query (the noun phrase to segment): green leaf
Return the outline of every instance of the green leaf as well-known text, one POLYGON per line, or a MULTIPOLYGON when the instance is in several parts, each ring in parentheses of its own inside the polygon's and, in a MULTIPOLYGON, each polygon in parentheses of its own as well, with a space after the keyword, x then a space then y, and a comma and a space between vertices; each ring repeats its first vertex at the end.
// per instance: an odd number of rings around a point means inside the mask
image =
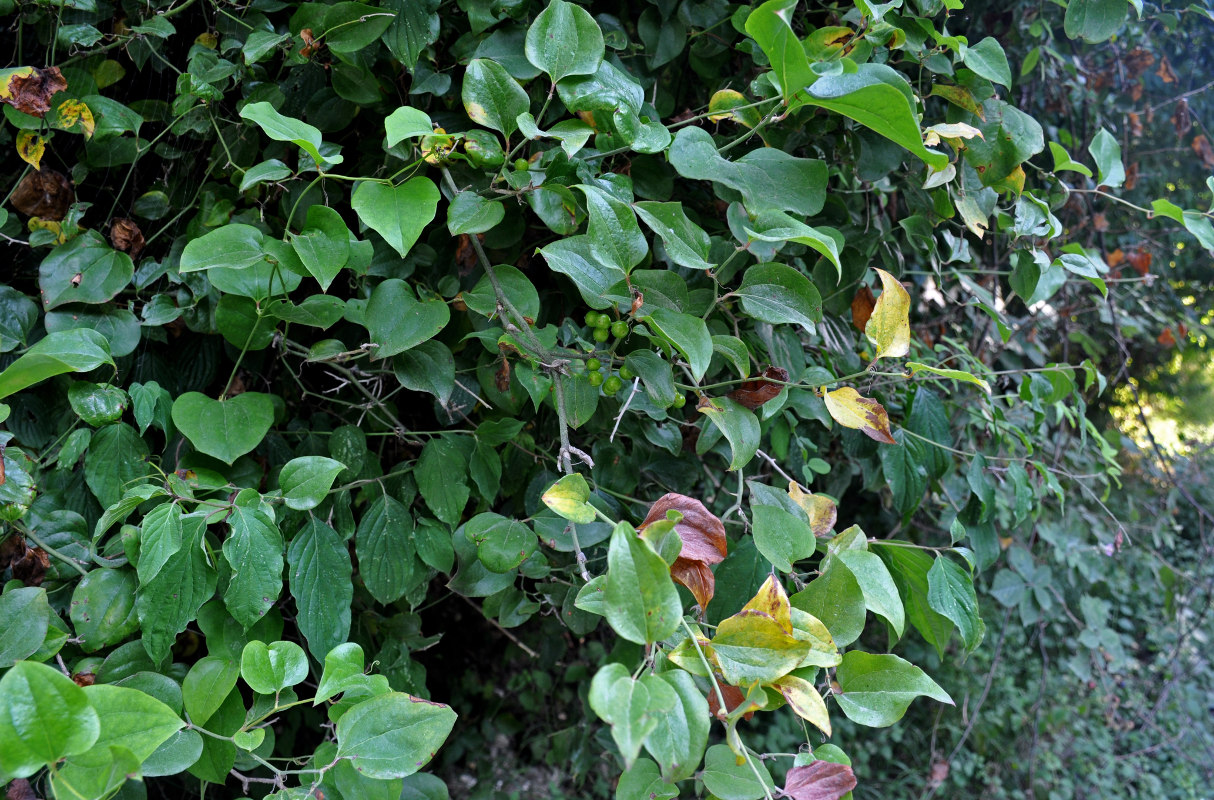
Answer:
POLYGON ((702 778, 704 785, 713 795, 721 800, 755 800, 776 794, 774 783, 768 771, 762 762, 748 754, 749 764, 744 759, 739 765, 738 758, 727 745, 718 744, 710 747, 706 753, 702 778))
POLYGON ((897 431, 894 436, 900 447, 881 448, 877 451, 882 467, 882 473, 886 480, 893 498, 894 507, 904 516, 915 510, 923 499, 928 483, 927 460, 925 456, 923 443, 916 439, 906 437, 902 431, 897 431))
POLYGON ((1102 127, 1093 138, 1088 150, 1093 157, 1097 166, 1099 174, 1099 184, 1111 188, 1118 188, 1124 184, 1126 177, 1125 169, 1122 160, 1121 148, 1115 137, 1102 127))
POLYGON ((279 484, 286 506, 297 511, 304 511, 314 508, 324 501, 337 476, 346 469, 346 465, 333 459, 320 456, 306 456, 289 460, 282 468, 279 474, 279 484))
POLYGON ((214 457, 230 465, 238 458, 256 448, 268 432, 274 421, 274 405, 270 395, 256 392, 245 392, 222 401, 216 400, 197 392, 187 392, 177 398, 172 407, 172 420, 180 432, 201 452, 214 457))
POLYGON ((136 768, 186 724, 171 708, 159 700, 134 688, 99 684, 83 688, 84 694, 100 720, 100 734, 93 746, 85 752, 70 756, 53 777, 58 796, 102 797, 108 788, 122 783, 131 772, 131 764, 136 768), (71 787, 72 794, 63 794, 61 787, 71 787))
POLYGON ((845 243, 842 234, 830 227, 813 228, 781 211, 769 211, 760 215, 754 222, 753 228, 744 228, 745 233, 752 239, 769 242, 783 242, 790 241, 810 247, 828 259, 835 266, 840 278, 842 274, 840 255, 845 243))
POLYGON ((259 102, 246 105, 238 112, 241 118, 255 124, 268 136, 273 140, 293 143, 305 151, 317 165, 335 165, 342 162, 341 156, 323 157, 320 152, 322 137, 320 130, 313 126, 296 119, 282 115, 269 102, 259 102))
POLYGON ((326 291, 349 259, 351 234, 341 217, 335 210, 316 203, 308 209, 305 226, 300 233, 291 237, 291 245, 306 269, 321 285, 322 291, 326 291))
POLYGON ((507 573, 517 568, 533 554, 538 546, 538 540, 534 532, 523 523, 492 513, 481 513, 469 520, 464 527, 465 536, 476 545, 478 559, 490 571, 496 573, 507 573))
POLYGON ((754 505, 752 511, 753 538, 759 551, 777 569, 783 572, 792 572, 794 563, 813 554, 816 548, 816 539, 808 523, 780 508, 768 505, 754 505))
POLYGON ((168 560, 181 549, 183 531, 181 506, 173 502, 160 504, 146 514, 141 525, 139 558, 137 566, 137 572, 140 586, 145 586, 158 575, 168 560))
POLYGON ((893 628, 899 638, 905 629, 905 612, 895 583, 886 566, 876 554, 863 550, 854 550, 850 549, 837 552, 834 557, 839 559, 849 570, 855 578, 861 589, 866 607, 887 620, 893 628))
POLYGON ((182 252, 179 265, 179 272, 186 273, 204 270, 214 267, 220 267, 238 270, 247 269, 264 262, 266 257, 265 246, 266 237, 258 228, 244 224, 227 224, 189 241, 182 252))
POLYGON ((150 471, 148 461, 150 454, 147 444, 132 427, 123 423, 115 423, 97 430, 92 438, 85 458, 84 475, 86 483, 104 508, 116 504, 132 486, 147 479, 150 471))
POLYGON ((471 120, 477 124, 496 130, 508 137, 517 129, 516 117, 530 109, 530 101, 526 92, 501 65, 491 60, 478 58, 470 61, 465 71, 462 88, 462 101, 466 112, 471 120))
POLYGON ((389 28, 393 21, 394 15, 374 6, 355 2, 341 2, 330 5, 324 17, 324 41, 330 50, 339 53, 356 53, 369 47, 389 28))
POLYGON ((313 656, 320 660, 333 648, 346 641, 349 636, 353 590, 351 579, 352 567, 346 544, 333 528, 311 516, 290 543, 287 554, 290 595, 294 598, 297 611, 296 622, 313 656))
POLYGON ((406 256, 426 226, 434 219, 440 195, 438 188, 429 178, 417 176, 395 187, 372 181, 360 181, 351 196, 351 206, 363 223, 381 235, 402 257, 406 256))
POLYGON ((392 148, 404 140, 434 134, 434 126, 428 114, 420 110, 405 106, 397 109, 387 116, 384 121, 387 147, 392 148))
POLYGON ((440 31, 440 21, 437 12, 441 0, 386 0, 382 6, 396 14, 388 29, 383 35, 382 39, 394 57, 401 61, 405 69, 412 72, 422 51, 437 39, 440 31))
POLYGON ((623 638, 639 644, 650 644, 665 638, 676 630, 682 617, 682 606, 667 563, 643 541, 627 523, 618 523, 613 530, 608 553, 607 587, 605 591, 606 617, 612 628, 623 638))
POLYGON ((253 690, 260 694, 275 694, 304 680, 308 674, 307 656, 301 647, 293 642, 275 641, 268 645, 261 641, 254 640, 246 644, 241 654, 240 675, 253 690))
POLYGON ((237 498, 228 521, 231 529, 222 546, 223 553, 232 571, 223 599, 230 614, 247 630, 264 616, 277 600, 282 588, 284 541, 273 517, 262 506, 260 497, 254 490, 245 490, 237 498))
POLYGON ((642 318, 662 339, 671 345, 686 358, 694 379, 698 382, 707 371, 710 364, 712 353, 712 339, 704 322, 701 318, 659 307, 654 309, 648 316, 642 318))
POLYGON ((168 559, 159 573, 138 591, 136 602, 144 649, 153 660, 159 662, 168 656, 177 636, 197 615, 199 608, 214 595, 217 581, 216 571, 208 562, 202 543, 206 528, 206 512, 183 516, 181 548, 168 559))
POLYGON ((449 400, 455 385, 455 364, 450 350, 446 345, 434 340, 427 340, 396 356, 393 361, 393 373, 404 387, 413 391, 429 392, 444 406, 449 400))
POLYGON ((766 263, 753 266, 746 271, 742 283, 734 293, 740 298, 743 309, 747 314, 761 321, 773 324, 790 323, 801 325, 810 331, 814 331, 814 324, 822 321, 822 303, 820 294, 807 277, 796 269, 782 264, 766 263))
POLYGON ((821 572, 803 590, 789 598, 793 607, 809 613, 825 624, 835 642, 841 647, 846 646, 858 639, 864 628, 866 607, 863 593, 857 580, 848 567, 836 558, 826 558, 821 572))
POLYGON ((648 227, 662 239, 667 255, 674 263, 693 269, 708 270, 715 265, 709 261, 710 240, 708 234, 699 226, 689 219, 683 209, 682 202, 669 202, 644 201, 633 204, 634 211, 648 227))
POLYGON ((128 395, 120 388, 107 384, 98 384, 76 380, 69 386, 67 394, 72 410, 86 423, 93 426, 98 426, 117 421, 123 414, 130 402, 128 395))
POLYGON ((753 458, 758 449, 761 432, 758 420, 754 413, 729 397, 704 398, 697 407, 697 411, 706 415, 726 437, 731 447, 730 471, 734 471, 742 468, 753 458))
POLYGON ((679 795, 679 788, 665 780, 662 776, 657 765, 648 758, 638 758, 631 767, 623 772, 617 785, 615 797, 619 800, 628 800, 632 798, 643 798, 647 800, 675 800, 679 795))
POLYGON ((95 331, 84 328, 50 333, 30 348, 0 373, 0 399, 54 376, 72 372, 88 372, 104 364, 113 364, 108 343, 105 337, 95 331))
POLYGON ((275 182, 289 177, 293 173, 280 159, 270 159, 259 163, 247 169, 241 177, 239 191, 244 192, 257 185, 264 182, 275 182))
POLYGON ((653 351, 647 350, 635 350, 626 356, 625 365, 640 378, 650 399, 660 408, 669 408, 675 400, 676 392, 673 380, 673 371, 669 362, 653 351))
POLYGON ((38 306, 34 301, 9 286, 0 284, 0 353, 8 352, 27 343, 27 338, 38 318, 38 306))
POLYGON ((365 657, 362 648, 357 643, 347 642, 335 647, 324 656, 324 666, 313 703, 315 707, 334 696, 353 688, 365 687, 370 677, 364 674, 365 657))
POLYGON ((86 231, 67 243, 55 248, 42 262, 39 268, 39 284, 44 310, 50 310, 68 303, 100 304, 108 302, 130 283, 134 273, 134 265, 129 255, 112 249, 96 231, 86 231))
POLYGON ((936 651, 942 658, 951 637, 953 626, 951 621, 934 610, 928 600, 928 574, 934 558, 925 551, 891 542, 878 548, 878 554, 886 563, 897 585, 904 604, 908 621, 936 651))
POLYGON ((413 520, 405 506, 395 499, 386 495, 378 498, 363 515, 355 535, 355 548, 359 565, 359 572, 367 589, 375 599, 384 604, 392 603, 405 593, 413 571, 414 549, 411 539, 413 520))
POLYGON ((550 269, 565 275, 571 279, 584 300, 591 308, 600 309, 609 307, 612 303, 606 297, 613 286, 626 280, 626 272, 617 266, 599 263, 592 254, 588 235, 579 235, 560 239, 538 250, 544 257, 550 269))
POLYGON ((922 372, 926 372, 943 377, 965 382, 977 385, 989 394, 991 390, 988 382, 968 372, 961 370, 938 368, 912 361, 905 363, 913 375, 922 372))
POLYGON ((642 234, 632 207, 597 187, 585 185, 574 186, 585 194, 589 219, 587 236, 591 255, 601 263, 627 273, 644 259, 648 251, 648 244, 642 234))
POLYGON ((919 668, 895 655, 876 655, 854 650, 845 653, 835 675, 842 691, 835 695, 835 699, 848 718, 857 723, 871 727, 887 727, 901 719, 912 700, 918 696, 926 696, 950 705, 954 704, 948 694, 919 668))
POLYGON ((89 702, 84 690, 57 669, 35 662, 19 661, 0 678, 0 773, 10 778, 26 778, 48 765, 54 765, 60 758, 87 751, 100 736, 99 715, 89 702))
POLYGON ((1060 145, 1054 142, 1049 142, 1049 147, 1054 159, 1054 171, 1075 171, 1087 177, 1092 177, 1092 173, 1090 169, 1081 163, 1073 161, 1065 149, 1060 145))
MULTIPOLYGON (((515 267, 508 265, 498 265, 495 270, 498 285, 505 296, 525 318, 534 320, 539 317, 541 309, 539 295, 528 277, 515 267)), ((479 280, 472 290, 463 293, 464 303, 472 310, 488 318, 492 318, 498 316, 498 307, 497 294, 492 282, 486 274, 479 280)))
POLYGON ((792 636, 789 630, 772 616, 758 611, 748 611, 721 620, 712 639, 712 649, 727 683, 736 686, 748 686, 758 683, 771 683, 798 666, 810 653, 811 645, 792 636))
POLYGON ((604 42, 602 32, 593 17, 583 7, 561 0, 554 0, 537 16, 527 31, 524 51, 528 61, 548 74, 554 83, 569 75, 590 75, 596 72, 604 56, 604 42))
POLYGON ((588 699, 594 712, 611 725, 612 736, 621 752, 626 768, 631 766, 638 756, 644 740, 657 728, 660 718, 674 709, 679 703, 679 698, 671 686, 650 673, 635 681, 620 664, 611 664, 599 670, 592 682, 588 699))
POLYGON ((1064 30, 1067 36, 1073 39, 1081 38, 1088 42, 1096 43, 1108 40, 1118 31, 1125 20, 1128 6, 1127 0, 1070 0, 1067 6, 1064 21, 1064 30))
POLYGON ((978 171, 982 183, 988 186, 999 183, 1020 167, 1022 163, 1043 150, 1045 146, 1044 134, 1040 124, 1032 116, 1005 102, 993 98, 983 102, 981 119, 973 121, 983 135, 967 140, 964 155, 966 161, 978 171))
POLYGON ((448 439, 437 437, 427 442, 416 464, 415 475, 420 493, 428 506, 438 519, 453 527, 458 524, 470 495, 465 479, 466 459, 456 444, 448 439))
POLYGON ((545 505, 564 518, 576 523, 585 524, 594 522, 596 518, 594 510, 588 503, 590 493, 588 485, 582 475, 574 473, 561 478, 545 491, 541 498, 545 505))
POLYGON ((409 776, 426 765, 449 735, 458 715, 448 706, 397 692, 393 692, 358 703, 343 714, 338 722, 336 730, 339 757, 354 759, 363 775, 373 778, 387 779, 409 776))
POLYGON ((928 584, 928 601, 932 609, 951 620, 957 627, 967 650, 972 652, 980 643, 986 629, 980 615, 972 577, 965 569, 946 557, 937 556, 927 576, 928 584))
POLYGON ((200 659, 192 665, 182 682, 181 688, 184 708, 192 721, 198 725, 205 725, 221 706, 229 694, 235 687, 240 674, 240 669, 235 659, 216 655, 209 655, 200 659))
POLYGON ((447 227, 452 236, 484 233, 496 227, 505 217, 505 211, 502 203, 479 195, 471 191, 465 191, 457 194, 448 206, 447 227))
POLYGON ((909 150, 934 169, 943 169, 949 162, 948 155, 929 150, 924 146, 915 108, 916 100, 907 82, 894 69, 882 64, 860 64, 855 72, 821 77, 790 103, 790 108, 806 105, 819 106, 839 113, 854 120, 909 150))
POLYGON ((817 79, 817 75, 811 70, 804 46, 790 26, 798 0, 770 0, 752 11, 746 19, 745 30, 758 44, 771 65, 775 84, 787 102, 798 93, 817 79))
POLYGON ((74 630, 83 650, 90 653, 120 642, 138 629, 138 620, 135 607, 137 581, 134 572, 128 569, 95 569, 82 578, 72 594, 70 614, 74 630))
POLYGON ((446 325, 450 319, 450 310, 441 298, 433 298, 422 301, 416 300, 413 291, 404 281, 393 278, 382 282, 376 286, 366 307, 364 319, 372 340, 376 345, 375 358, 387 358, 415 347, 437 335, 446 325))
POLYGON ((963 62, 974 72, 980 76, 1010 89, 1012 78, 1011 69, 1004 50, 997 40, 989 36, 972 46, 962 46, 960 53, 963 62))
POLYGON ((0 619, 5 620, 5 624, 0 630, 0 669, 7 669, 14 663, 35 653, 42 645, 46 637, 51 610, 47 600, 46 590, 40 587, 21 587, 10 589, 0 596, 0 619))
POLYGON ((671 783, 690 778, 697 770, 706 748, 709 734, 710 718, 708 703, 689 673, 679 670, 655 674, 654 678, 667 682, 677 696, 676 704, 665 713, 658 715, 657 724, 644 740, 645 749, 652 754, 661 766, 662 775, 671 783))

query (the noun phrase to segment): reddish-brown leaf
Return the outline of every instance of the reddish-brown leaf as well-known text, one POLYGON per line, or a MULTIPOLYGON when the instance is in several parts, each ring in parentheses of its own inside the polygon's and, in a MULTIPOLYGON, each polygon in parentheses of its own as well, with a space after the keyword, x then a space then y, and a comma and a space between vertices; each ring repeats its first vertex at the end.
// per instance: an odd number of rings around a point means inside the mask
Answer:
POLYGON ((70 206, 75 200, 74 191, 66 175, 50 169, 43 169, 39 171, 30 171, 14 190, 11 200, 14 207, 21 213, 46 220, 57 221, 64 219, 70 206))
POLYGON ((1155 63, 1155 58, 1152 53, 1142 48, 1136 48, 1123 55, 1123 61, 1130 79, 1135 79, 1142 75, 1145 71, 1155 63))
POLYGON ((1167 347, 1173 347, 1177 344, 1171 326, 1163 330, 1161 334, 1157 338, 1157 342, 1161 345, 1167 347))
POLYGON ((95 685, 96 681, 95 674, 91 671, 85 672, 77 672, 72 674, 71 678, 77 685, 82 687, 95 685))
POLYGON ((1155 73, 1161 80, 1164 84, 1176 83, 1177 77, 1171 66, 1167 56, 1161 56, 1159 68, 1155 73))
POLYGON ((1144 276, 1149 273, 1152 262, 1152 256, 1149 251, 1141 249, 1129 251, 1126 257, 1129 263, 1139 275, 1144 276))
POLYGON ((798 800, 837 800, 856 787, 857 781, 851 766, 825 761, 816 761, 806 766, 795 767, 788 772, 784 789, 785 796, 798 800))
MULTIPOLYGON (((730 713, 745 701, 745 693, 737 687, 720 683, 721 694, 726 702, 725 714, 730 713)), ((712 690, 708 694, 710 713, 714 718, 718 718, 721 710, 716 691, 712 690)), ((753 716, 755 712, 751 711, 743 714, 743 719, 749 721, 753 716)))
MULTIPOLYGON (((0 541, 0 572, 3 572, 12 562, 20 559, 24 554, 27 546, 23 537, 15 533, 13 533, 6 538, 0 541)), ((2 469, 3 462, 0 458, 0 469, 2 469)))
POLYGON ((37 796, 28 780, 24 779, 17 779, 9 783, 6 793, 6 800, 38 800, 37 796))
POLYGON ((875 307, 876 299, 870 287, 864 284, 856 293, 851 304, 851 309, 853 325, 860 331, 864 331, 868 321, 875 307))
POLYGON ((1186 100, 1182 99, 1175 104, 1175 107, 1171 119, 1178 138, 1184 137, 1192 129, 1192 118, 1190 112, 1189 106, 1186 100))
POLYGON ((701 610, 705 610, 715 593, 715 577, 708 565, 702 562, 679 557, 671 567, 671 576, 674 581, 683 585, 692 593, 701 610))
POLYGON ((41 118, 50 110, 50 99, 54 94, 67 88, 67 82, 57 67, 50 67, 45 69, 31 68, 27 71, 23 70, 13 74, 4 90, 0 90, 0 100, 12 106, 19 111, 41 118))
POLYGON ((1140 115, 1134 112, 1129 112, 1127 115, 1128 127, 1131 137, 1135 138, 1139 138, 1143 135, 1144 127, 1140 115))
POLYGON ((727 555, 727 541, 723 523, 698 500, 676 493, 669 493, 657 499, 639 528, 643 531, 650 524, 665 520, 668 510, 679 511, 684 518, 674 527, 682 542, 680 554, 671 568, 672 579, 690 589, 703 611, 712 598, 715 588, 715 579, 708 565, 720 563, 727 555))
POLYGON ((44 579, 46 571, 49 566, 49 555, 40 548, 31 548, 27 546, 24 553, 18 558, 13 559, 10 563, 13 577, 28 586, 40 586, 44 579))
POLYGON ((1140 171, 1139 162, 1132 162, 1126 169, 1126 176, 1123 185, 1126 190, 1132 190, 1136 185, 1139 179, 1140 171))
POLYGON ((1192 141, 1191 146, 1194 151, 1201 159, 1205 167, 1209 169, 1214 169, 1214 149, 1205 135, 1199 135, 1192 141))
POLYGON ((744 382, 739 388, 729 394, 731 398, 747 408, 753 410, 758 408, 776 397, 783 388, 789 377, 789 373, 783 367, 770 366, 764 370, 761 377, 744 382))
POLYGON ((137 259, 145 245, 145 238, 137 224, 128 218, 115 218, 111 227, 110 236, 112 245, 118 250, 129 253, 133 259, 137 259))

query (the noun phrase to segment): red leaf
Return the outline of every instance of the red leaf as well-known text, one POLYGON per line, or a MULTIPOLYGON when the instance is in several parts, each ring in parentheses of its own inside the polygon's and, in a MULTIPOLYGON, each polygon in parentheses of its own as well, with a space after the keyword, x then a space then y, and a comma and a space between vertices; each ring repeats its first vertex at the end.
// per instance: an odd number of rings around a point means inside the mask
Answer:
POLYGON ((851 308, 853 325, 859 330, 863 332, 875 307, 876 300, 870 287, 864 284, 856 293, 851 304, 851 308))
POLYGON ((648 525, 666 519, 667 510, 678 510, 684 517, 674 528, 683 542, 679 558, 710 564, 720 563, 727 555, 727 540, 723 523, 698 500, 676 493, 669 493, 658 499, 651 508, 641 525, 642 529, 648 525))
POLYGON ((795 767, 788 772, 784 791, 785 795, 796 800, 837 800, 858 785, 852 768, 846 765, 823 761, 816 761, 806 766, 795 767))
POLYGON ((789 373, 785 369, 775 366, 770 366, 763 372, 762 377, 747 381, 740 385, 738 389, 729 394, 730 398, 749 409, 753 410, 776 397, 783 388, 783 383, 788 381, 789 373))
MULTIPOLYGON (((719 685, 726 704, 725 714, 730 713, 745 701, 745 693, 737 687, 721 683, 719 685)), ((716 691, 709 691, 708 698, 710 713, 714 718, 719 718, 720 706, 716 691)), ((743 714, 743 719, 749 721, 753 716, 755 712, 751 711, 743 714)))
POLYGON ((701 609, 705 609, 715 593, 715 577, 708 565, 702 562, 679 557, 671 567, 671 576, 678 583, 682 584, 692 593, 701 609))

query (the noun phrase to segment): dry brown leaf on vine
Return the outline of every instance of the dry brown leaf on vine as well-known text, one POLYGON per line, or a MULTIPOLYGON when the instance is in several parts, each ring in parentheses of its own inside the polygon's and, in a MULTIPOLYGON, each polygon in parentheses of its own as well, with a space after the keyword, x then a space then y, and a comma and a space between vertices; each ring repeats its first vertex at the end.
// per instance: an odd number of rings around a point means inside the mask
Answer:
MULTIPOLYGON (((718 683, 722 695, 726 704, 724 711, 727 715, 746 702, 746 694, 737 687, 722 683, 718 683)), ((721 708, 716 691, 709 691, 708 696, 710 715, 719 719, 721 708)), ((754 715, 754 710, 744 713, 742 719, 749 721, 754 715)))
POLYGON ((1145 276, 1149 273, 1152 262, 1152 255, 1149 251, 1141 249, 1131 250, 1126 256, 1126 259, 1134 270, 1141 276, 1145 276))
POLYGON ((1143 48, 1136 48, 1123 55, 1123 61, 1130 79, 1136 79, 1155 63, 1155 58, 1153 54, 1143 48))
POLYGON ((58 221, 65 218, 69 208, 75 200, 74 190, 66 176, 54 170, 43 169, 29 172, 16 187, 11 198, 12 206, 25 215, 51 221, 58 221))
POLYGON ((875 400, 861 396, 854 388, 844 387, 836 390, 824 392, 823 398, 828 411, 833 419, 842 426, 859 430, 876 441, 888 444, 897 444, 890 430, 888 414, 882 405, 875 400))
POLYGON ((1159 69, 1155 73, 1161 80, 1164 84, 1176 83, 1177 77, 1166 55, 1162 55, 1160 61, 1159 69))
POLYGON ((115 249, 128 253, 133 259, 137 259, 145 246, 145 238, 139 226, 133 221, 127 218, 115 218, 111 227, 110 236, 111 242, 115 249))
POLYGON ((749 409, 754 410, 773 399, 781 392, 789 378, 789 372, 780 366, 768 366, 760 377, 746 381, 727 396, 749 409))
POLYGON ((1182 138, 1188 134, 1192 127, 1192 119, 1189 106, 1186 99, 1181 99, 1176 103, 1171 119, 1175 131, 1178 137, 1182 138))
POLYGON ((869 285, 862 285, 853 298, 851 305, 852 323, 859 331, 863 332, 875 306, 876 299, 869 285))
POLYGON ((642 532, 648 525, 666 520, 668 511, 673 510, 682 514, 682 520, 674 525, 682 543, 680 554, 671 568, 672 579, 687 587, 703 610, 715 594, 715 578, 708 566, 722 561, 727 553, 727 541, 723 523, 698 500, 676 493, 668 493, 655 502, 639 528, 642 532))
POLYGON ((57 67, 42 69, 31 67, 21 67, 16 69, 0 70, 0 102, 7 103, 19 111, 39 118, 44 117, 50 109, 50 99, 54 94, 67 88, 67 82, 57 67))
POLYGON ((857 786, 857 781, 852 768, 848 765, 819 760, 808 765, 795 767, 788 772, 784 789, 784 795, 792 800, 838 800, 857 786))
POLYGON ((1214 149, 1205 135, 1199 135, 1192 141, 1191 146, 1194 151, 1200 158, 1207 169, 1214 169, 1214 149))

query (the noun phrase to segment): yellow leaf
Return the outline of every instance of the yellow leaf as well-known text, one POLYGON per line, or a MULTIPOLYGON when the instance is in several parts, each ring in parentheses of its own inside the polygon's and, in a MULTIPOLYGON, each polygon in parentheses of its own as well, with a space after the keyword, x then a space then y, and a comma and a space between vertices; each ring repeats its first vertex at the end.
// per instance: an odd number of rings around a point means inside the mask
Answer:
POLYGON ((742 612, 751 611, 760 612, 769 616, 777 622, 790 636, 793 632, 790 601, 784 588, 774 575, 769 576, 756 594, 743 608, 742 612))
POLYGON ((793 711, 816 727, 829 737, 832 733, 827 707, 812 683, 796 676, 786 675, 773 684, 781 693, 793 711))
POLYGON ((947 123, 930 126, 924 130, 924 144, 929 147, 939 144, 941 139, 952 140, 979 138, 984 139, 982 132, 977 128, 964 123, 947 123))
POLYGON ((845 427, 860 430, 871 438, 879 442, 890 444, 897 444, 890 431, 888 415, 883 406, 875 400, 861 396, 854 388, 846 387, 824 393, 824 400, 828 411, 834 420, 845 427))
POLYGON ((910 328, 909 323, 910 297, 899 281, 886 271, 877 268, 883 286, 883 290, 865 327, 865 334, 877 349, 874 360, 884 357, 900 357, 908 354, 910 342, 910 328))
POLYGON ((45 141, 37 132, 23 130, 18 133, 16 141, 16 147, 19 157, 37 170, 40 169, 40 161, 45 152, 45 141))
POLYGON ((66 242, 66 234, 63 230, 60 222, 52 220, 46 220, 35 216, 28 219, 27 228, 31 233, 38 230, 47 230, 52 232, 56 235, 55 244, 62 244, 66 242))
POLYGON ((52 126, 64 130, 70 130, 78 125, 86 138, 91 138, 95 129, 95 121, 91 111, 82 101, 75 99, 69 99, 59 105, 56 119, 52 126))
POLYGON ((803 492, 797 483, 790 481, 788 493, 791 499, 807 513, 811 528, 816 536, 826 536, 833 527, 837 519, 837 508, 835 502, 824 495, 803 492))
POLYGON ((710 100, 709 106, 710 120, 714 122, 719 122, 730 119, 748 128, 752 128, 760 122, 761 116, 756 108, 744 108, 750 104, 742 94, 734 90, 724 89, 715 93, 710 100))
POLYGON ((799 640, 809 643, 811 647, 810 653, 800 666, 815 666, 826 668, 837 666, 841 661, 841 656, 831 634, 825 625, 817 617, 794 607, 792 611, 793 636, 799 640))

